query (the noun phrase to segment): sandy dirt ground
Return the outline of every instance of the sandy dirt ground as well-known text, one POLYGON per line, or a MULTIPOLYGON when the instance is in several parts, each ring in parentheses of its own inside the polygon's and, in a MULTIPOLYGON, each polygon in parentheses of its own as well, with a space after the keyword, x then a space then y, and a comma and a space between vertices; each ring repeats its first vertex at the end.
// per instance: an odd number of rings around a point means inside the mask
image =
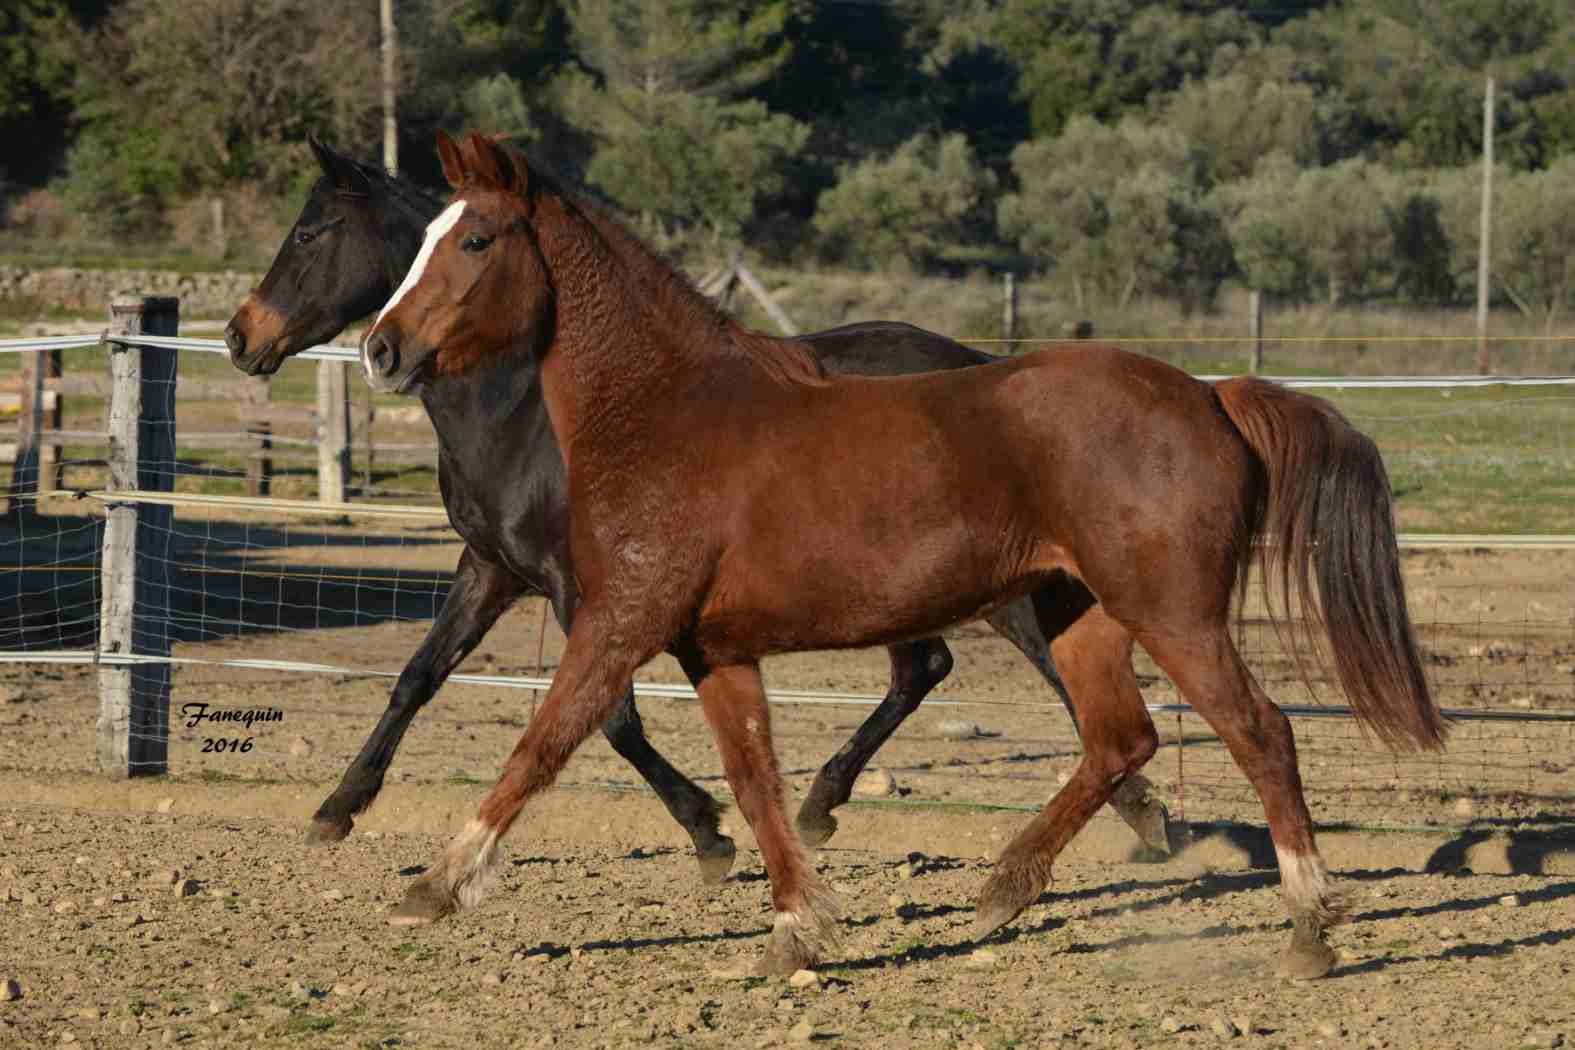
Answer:
MULTIPOLYGON (((183 660, 297 659, 355 668, 354 674, 310 675, 192 663, 175 669, 170 777, 114 783, 95 772, 96 673, 91 667, 0 665, 0 982, 0 1046, 620 1047, 642 1045, 986 1047, 1206 1045, 1408 1047, 1575 1046, 1575 738, 1568 723, 1461 723, 1446 756, 1394 757, 1365 742, 1345 720, 1296 719, 1304 775, 1327 859, 1351 893, 1352 920, 1331 935, 1342 961, 1330 980, 1292 985, 1273 976, 1288 928, 1258 804, 1200 720, 1156 715, 1164 746, 1147 771, 1183 827, 1172 859, 1143 854, 1121 822, 1102 812, 1065 853, 1050 890, 1003 934, 980 946, 965 940, 972 900, 995 855, 1076 765, 1077 741, 1050 692, 1014 649, 976 625, 949 632, 957 670, 876 758, 896 788, 843 809, 841 829, 817 860, 845 908, 841 944, 809 987, 739 975, 759 953, 769 924, 769 893, 747 828, 733 812, 726 822, 741 848, 733 878, 718 888, 701 885, 684 835, 602 740, 588 741, 553 792, 528 811, 510 841, 502 881, 480 907, 426 930, 393 929, 384 914, 470 813, 530 716, 531 691, 453 684, 416 720, 377 804, 343 845, 314 851, 301 843, 302 827, 385 706, 390 679, 426 628, 394 607, 356 627, 260 630, 176 645, 183 660), (188 703, 282 713, 245 734, 185 727, 179 714, 188 703), (203 751, 213 738, 251 738, 246 753, 203 751), (973 739, 944 739, 942 721, 976 723, 973 739)), ((1551 715, 1575 707, 1575 555, 1552 552, 1408 554, 1405 567, 1430 669, 1446 706, 1551 715)), ((773 710, 779 752, 795 805, 815 771, 864 717, 866 707, 787 704, 773 710)), ((697 704, 653 699, 640 704, 654 746, 720 798, 727 792, 697 704)), ((883 653, 800 654, 767 663, 770 687, 879 695, 887 683, 883 653)), ((423 546, 296 546, 288 563, 448 571, 458 549, 437 541, 423 546)), ((533 674, 540 603, 511 611, 463 668, 480 674, 533 674)), ((1269 629, 1249 613, 1242 642, 1273 696, 1288 705, 1309 701, 1269 629)), ((1141 662, 1150 702, 1174 702, 1176 693, 1141 662)), ((666 658, 641 672, 647 682, 680 680, 666 658)), ((542 661, 554 666, 563 638, 549 627, 542 661)))

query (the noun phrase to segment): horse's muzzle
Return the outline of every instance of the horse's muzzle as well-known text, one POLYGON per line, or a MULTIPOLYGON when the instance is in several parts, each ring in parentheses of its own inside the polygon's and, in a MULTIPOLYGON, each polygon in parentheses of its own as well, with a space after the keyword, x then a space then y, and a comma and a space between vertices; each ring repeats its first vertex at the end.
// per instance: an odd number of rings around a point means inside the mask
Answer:
POLYGON ((368 382, 376 390, 382 392, 405 393, 413 383, 417 369, 423 355, 405 353, 398 330, 391 327, 378 327, 364 339, 361 349, 361 363, 368 382))
POLYGON ((269 340, 251 347, 245 332, 232 320, 224 329, 224 340, 233 366, 250 375, 270 375, 276 372, 284 356, 276 352, 277 340, 269 340))

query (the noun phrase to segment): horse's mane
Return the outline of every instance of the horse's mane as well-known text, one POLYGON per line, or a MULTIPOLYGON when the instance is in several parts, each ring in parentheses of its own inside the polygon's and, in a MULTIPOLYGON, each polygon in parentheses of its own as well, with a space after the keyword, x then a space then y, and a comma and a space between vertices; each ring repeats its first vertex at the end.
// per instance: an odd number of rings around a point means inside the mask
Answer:
POLYGON ((615 255, 629 266, 631 276, 645 284, 647 294, 665 301, 693 323, 697 330, 713 333, 717 350, 749 358, 778 383, 820 385, 828 378, 819 361, 805 345, 795 340, 777 338, 742 326, 696 288, 691 280, 629 230, 610 210, 541 165, 528 160, 519 150, 506 148, 518 170, 529 172, 527 191, 533 197, 550 196, 589 225, 615 255))
POLYGON ((352 159, 352 163, 365 175, 370 184, 380 188, 394 202, 403 206, 411 212, 428 220, 442 210, 443 204, 440 197, 397 173, 352 159))

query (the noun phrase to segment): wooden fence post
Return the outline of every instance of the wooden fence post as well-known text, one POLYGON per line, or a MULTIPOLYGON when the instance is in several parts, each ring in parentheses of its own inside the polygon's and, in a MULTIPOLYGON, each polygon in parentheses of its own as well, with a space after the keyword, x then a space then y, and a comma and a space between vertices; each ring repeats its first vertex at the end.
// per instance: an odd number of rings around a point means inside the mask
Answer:
POLYGON ((6 511, 21 514, 31 512, 41 488, 40 483, 45 406, 45 351, 22 353, 18 436, 7 498, 6 511))
POLYGON ((720 307, 725 312, 731 313, 733 300, 739 280, 739 268, 742 257, 742 249, 737 249, 726 269, 717 292, 720 307))
POLYGON ((1492 360, 1487 337, 1490 300, 1494 138, 1494 101, 1495 85, 1494 78, 1490 75, 1486 78, 1483 111, 1482 190, 1479 223, 1479 242, 1476 325, 1477 335, 1477 369, 1479 374, 1487 375, 1491 372, 1492 360))
POLYGON ((362 488, 363 496, 369 497, 374 486, 375 470, 375 442, 374 433, 376 410, 374 393, 364 385, 366 399, 364 440, 365 448, 365 465, 362 488))
POLYGON ((350 405, 347 378, 347 364, 339 361, 324 360, 319 362, 317 384, 318 406, 318 501, 327 504, 346 503, 351 473, 350 405))
MULTIPOLYGON (((114 336, 177 335, 180 300, 166 297, 117 298, 110 306, 109 354, 112 382, 109 421, 109 491, 172 491, 175 471, 175 433, 176 351, 115 344, 114 336)), ((107 510, 102 555, 102 600, 98 655, 131 654, 168 658, 170 652, 168 563, 157 554, 167 546, 173 508, 145 503, 110 503, 107 510)), ((100 771, 115 777, 161 775, 167 771, 169 716, 170 665, 166 662, 101 667, 97 748, 100 771)))
POLYGON ((741 260, 740 256, 735 256, 734 271, 738 279, 753 296, 780 330, 783 336, 794 337, 800 334, 798 328, 770 293, 741 260))
POLYGON ((246 432, 256 439, 256 448, 248 451, 246 467, 246 492, 250 497, 266 496, 270 494, 273 469, 273 460, 267 453, 272 449, 270 408, 271 384, 267 376, 253 376, 245 380, 249 422, 246 432))
POLYGON ((1016 333, 1017 304, 1017 292, 1014 274, 1009 271, 1004 274, 1003 328, 1003 336, 1005 340, 1005 350, 1008 355, 1017 353, 1016 333))
MULTIPOLYGON (((56 349, 40 354, 45 383, 45 431, 61 431, 64 426, 64 397, 59 381, 63 374, 62 350, 56 349)), ((55 492, 64 485, 63 468, 64 455, 61 446, 52 440, 45 440, 40 443, 39 455, 40 473, 40 493, 55 492)))
POLYGON ((1250 320, 1250 333, 1252 341, 1250 364, 1250 374, 1258 374, 1262 371, 1263 359, 1263 308, 1261 291, 1255 289, 1250 292, 1249 304, 1250 320))

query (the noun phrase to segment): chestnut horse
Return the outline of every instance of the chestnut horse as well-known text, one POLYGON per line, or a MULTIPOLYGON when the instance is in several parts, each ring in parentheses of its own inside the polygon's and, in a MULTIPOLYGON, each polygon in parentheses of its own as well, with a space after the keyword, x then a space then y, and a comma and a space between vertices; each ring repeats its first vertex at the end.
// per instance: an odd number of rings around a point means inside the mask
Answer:
POLYGON ((1073 776, 1005 849, 978 897, 973 935, 983 937, 1011 920, 1046 888, 1055 855, 1158 745, 1132 669, 1132 646, 1140 643, 1223 740, 1263 800, 1294 930, 1281 967, 1296 977, 1322 976, 1335 961, 1324 931, 1341 914, 1302 793, 1291 727, 1240 659, 1228 626, 1234 593, 1267 536, 1266 572, 1299 599, 1304 622, 1326 636, 1339 681, 1361 723, 1394 747, 1439 748, 1447 727, 1428 691, 1405 603, 1387 479, 1377 449, 1326 402, 1249 377, 1209 385, 1157 360, 1101 345, 1077 345, 965 370, 896 378, 829 377, 803 345, 747 330, 720 313, 632 236, 487 138, 472 134, 461 147, 440 134, 439 151, 455 197, 429 227, 417 260, 362 342, 363 367, 383 391, 540 359, 544 400, 568 467, 571 542, 582 602, 551 689, 473 820, 394 911, 394 922, 428 922, 474 901, 526 799, 548 786, 580 742, 614 710, 638 666, 665 649, 676 654, 698 691, 739 806, 755 833, 770 878, 776 918, 762 968, 776 972, 814 964, 835 931, 835 906, 785 817, 758 661, 766 654, 917 639, 1029 593, 1079 718, 1085 752, 1073 776))
MULTIPOLYGON (((452 583, 426 638, 401 672, 384 715, 308 827, 309 843, 341 841, 376 796, 406 728, 513 601, 526 594, 547 596, 561 626, 568 631, 577 602, 567 533, 568 493, 563 461, 548 423, 533 359, 525 358, 492 385, 471 377, 423 383, 419 394, 438 435, 440 488, 451 520, 466 544, 452 583)), ((330 339, 386 302, 417 256, 426 225, 443 207, 417 187, 310 140, 323 173, 258 287, 239 308, 224 332, 234 365, 249 374, 271 374, 291 355, 330 339)), ((801 836, 812 847, 829 839, 838 824, 831 811, 848 800, 854 781, 877 749, 949 672, 953 659, 939 637, 891 646, 892 684, 887 696, 816 777, 795 821, 801 836)), ((631 691, 601 729, 615 751, 637 770, 692 839, 705 881, 722 879, 735 856, 733 841, 718 830, 720 808, 711 796, 668 762, 647 740, 631 691)), ((830 371, 857 374, 898 374, 974 366, 994 359, 941 336, 904 324, 871 321, 800 337, 830 371)), ((1151 784, 1136 774, 1124 781, 1110 804, 1151 848, 1168 852, 1167 813, 1151 784)), ((1071 709, 1027 598, 993 612, 988 623, 1021 650, 1071 709)))

